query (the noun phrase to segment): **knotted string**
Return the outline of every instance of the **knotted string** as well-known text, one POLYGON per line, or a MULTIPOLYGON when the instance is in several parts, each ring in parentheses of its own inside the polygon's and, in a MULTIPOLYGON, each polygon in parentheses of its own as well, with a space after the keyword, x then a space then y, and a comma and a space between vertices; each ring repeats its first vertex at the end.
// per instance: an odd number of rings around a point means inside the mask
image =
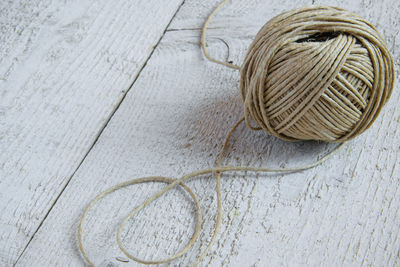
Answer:
MULTIPOLYGON (((270 168, 259 168, 247 166, 231 166, 229 165, 221 166, 221 162, 227 146, 233 133, 246 118, 241 118, 228 133, 218 156, 215 167, 196 171, 185 175, 178 179, 159 176, 155 176, 138 178, 121 183, 103 192, 95 197, 86 208, 83 213, 79 223, 77 236, 78 238, 78 244, 81 254, 84 259, 90 266, 94 266, 94 264, 87 254, 83 244, 83 228, 85 220, 90 210, 102 199, 113 192, 126 187, 142 183, 153 182, 158 182, 167 183, 168 185, 131 211, 123 220, 117 230, 117 243, 122 252, 130 259, 139 263, 146 264, 160 264, 167 263, 185 254, 196 242, 201 230, 202 216, 200 205, 198 200, 193 192, 184 182, 199 176, 207 174, 215 174, 216 180, 217 206, 216 222, 215 223, 212 236, 206 248, 201 252, 193 266, 197 265, 206 255, 214 243, 218 234, 221 225, 222 217, 221 182, 221 173, 228 172, 236 172, 243 171, 247 172, 278 173, 286 173, 300 171, 312 168, 324 162, 341 148, 345 144, 344 142, 339 145, 320 159, 310 164, 291 168, 280 168, 276 169, 270 168), (185 247, 173 255, 164 259, 154 260, 143 260, 131 254, 121 241, 121 233, 128 221, 151 203, 176 186, 180 186, 189 193, 195 204, 196 208, 195 212, 197 220, 194 232, 191 238, 185 247)), ((219 4, 209 16, 203 25, 201 37, 201 46, 206 58, 211 61, 233 69, 240 69, 239 66, 226 62, 220 61, 211 57, 206 48, 206 41, 205 37, 208 24, 215 13, 229 0, 225 0, 219 4)), ((260 129, 255 127, 250 126, 253 129, 260 129)))

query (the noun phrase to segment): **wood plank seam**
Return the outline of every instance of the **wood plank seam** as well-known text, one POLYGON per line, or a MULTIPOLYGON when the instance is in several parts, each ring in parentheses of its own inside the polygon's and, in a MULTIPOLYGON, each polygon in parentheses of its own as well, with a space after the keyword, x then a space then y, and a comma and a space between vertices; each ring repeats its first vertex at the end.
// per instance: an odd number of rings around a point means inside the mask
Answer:
POLYGON ((22 251, 12 266, 15 266, 26 250, 33 239, 36 233, 37 233, 56 203, 67 187, 77 171, 85 160, 87 156, 95 145, 106 127, 111 120, 125 98, 128 93, 135 83, 141 74, 143 69, 146 67, 147 63, 152 56, 157 47, 163 38, 168 29, 169 26, 182 6, 186 2, 183 0, 176 10, 175 12, 166 26, 162 34, 157 42, 153 47, 149 55, 135 77, 132 82, 122 96, 119 101, 106 120, 96 136, 96 137, 78 165, 58 195, 55 199, 35 231, 32 235, 22 251))

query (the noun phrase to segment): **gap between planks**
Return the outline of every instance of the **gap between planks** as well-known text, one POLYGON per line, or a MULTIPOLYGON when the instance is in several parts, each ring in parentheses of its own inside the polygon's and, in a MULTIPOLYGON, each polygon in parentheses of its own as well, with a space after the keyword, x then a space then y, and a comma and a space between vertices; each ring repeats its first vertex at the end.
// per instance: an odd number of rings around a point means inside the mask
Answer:
POLYGON ((185 2, 185 0, 183 0, 176 10, 168 23, 165 27, 163 33, 153 47, 149 55, 129 86, 128 88, 117 103, 107 119, 103 125, 98 132, 94 140, 88 150, 85 154, 75 170, 73 172, 58 195, 53 202, 38 226, 34 232, 18 257, 12 266, 16 266, 18 262, 29 246, 36 234, 39 230, 57 202, 81 166, 97 142, 99 138, 111 120, 129 92, 141 74, 143 70, 152 56, 154 52, 163 38, 169 27, 172 22, 185 2))

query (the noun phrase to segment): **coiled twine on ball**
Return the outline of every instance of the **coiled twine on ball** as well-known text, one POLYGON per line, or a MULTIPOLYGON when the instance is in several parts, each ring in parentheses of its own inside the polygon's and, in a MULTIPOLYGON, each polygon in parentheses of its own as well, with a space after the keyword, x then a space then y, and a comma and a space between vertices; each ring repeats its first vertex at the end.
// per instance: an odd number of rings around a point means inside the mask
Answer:
POLYGON ((331 142, 341 142, 351 139, 369 128, 390 96, 393 88, 394 80, 394 70, 393 61, 384 40, 372 25, 357 15, 342 9, 331 7, 308 7, 289 11, 276 16, 261 28, 250 47, 242 66, 240 87, 245 106, 245 116, 248 125, 255 130, 257 127, 250 126, 249 116, 258 124, 259 128, 283 140, 319 140, 331 142))

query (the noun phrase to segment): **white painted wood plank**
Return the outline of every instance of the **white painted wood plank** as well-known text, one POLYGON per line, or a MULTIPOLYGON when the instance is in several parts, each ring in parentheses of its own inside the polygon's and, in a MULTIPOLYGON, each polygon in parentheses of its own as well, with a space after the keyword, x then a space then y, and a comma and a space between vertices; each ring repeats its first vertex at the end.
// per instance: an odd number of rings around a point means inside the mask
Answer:
MULTIPOLYGON (((344 266, 357 265, 396 266, 400 264, 399 212, 400 208, 399 189, 400 185, 399 168, 400 141, 399 78, 400 57, 398 28, 400 5, 396 2, 332 1, 328 4, 348 8, 367 18, 385 35, 396 62, 396 88, 391 99, 372 128, 354 140, 327 162, 311 170, 287 175, 257 175, 241 173, 223 176, 222 186, 224 214, 222 228, 216 243, 201 266, 344 266)), ((152 175, 180 176, 185 173, 213 165, 223 139, 229 129, 242 115, 242 105, 238 91, 238 72, 205 61, 198 46, 201 23, 218 1, 186 1, 180 10, 136 83, 52 210, 18 263, 22 266, 33 265, 82 266, 76 241, 77 224, 84 208, 95 195, 113 185, 131 178, 152 175)), ((182 197, 182 190, 173 190, 146 209, 133 221, 124 239, 133 254, 149 259, 161 258, 183 247, 194 227, 193 206, 188 197, 182 197)), ((251 40, 250 36, 267 20, 278 13, 301 4, 290 1, 234 1, 220 12, 210 26, 210 53, 224 58, 229 45, 229 60, 240 62, 251 40), (242 12, 238 7, 250 6, 250 2, 254 5, 242 12)), ((135 262, 120 264, 115 258, 122 255, 115 242, 116 227, 129 210, 163 186, 157 183, 132 187, 113 194, 100 203, 88 216, 85 241, 89 255, 97 265, 138 266, 135 262)), ((330 149, 332 145, 304 142, 290 143, 241 127, 235 135, 224 160, 224 164, 280 167, 299 165, 310 162, 330 149)), ((215 181, 209 176, 189 182, 201 201, 205 220, 199 241, 189 253, 171 264, 185 266, 193 263, 200 250, 205 248, 210 237, 215 213, 215 181)))
POLYGON ((95 140, 116 107, 127 91, 157 43, 171 19, 181 4, 181 0, 167 1, 146 0, 132 1, 93 1, 79 0, 66 1, 37 0, 33 1, 1 1, 0 18, 0 152, 0 265, 4 266, 14 263, 45 217, 48 211, 95 140))

